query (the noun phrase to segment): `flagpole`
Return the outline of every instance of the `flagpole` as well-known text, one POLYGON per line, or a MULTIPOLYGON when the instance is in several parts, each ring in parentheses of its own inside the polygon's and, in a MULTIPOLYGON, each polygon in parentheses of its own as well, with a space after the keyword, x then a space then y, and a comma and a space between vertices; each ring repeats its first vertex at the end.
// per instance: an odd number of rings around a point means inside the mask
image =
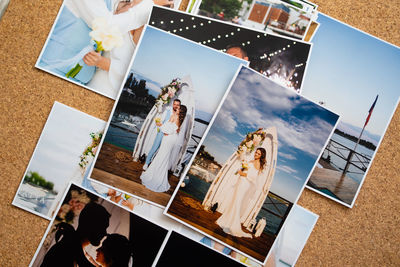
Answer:
POLYGON ((357 141, 353 150, 350 150, 345 167, 343 171, 343 175, 345 175, 348 170, 353 155, 356 151, 356 149, 360 141, 365 128, 368 123, 373 110, 377 101, 378 97, 378 95, 377 95, 375 100, 372 105, 369 111, 369 114, 365 122, 359 137, 357 141))

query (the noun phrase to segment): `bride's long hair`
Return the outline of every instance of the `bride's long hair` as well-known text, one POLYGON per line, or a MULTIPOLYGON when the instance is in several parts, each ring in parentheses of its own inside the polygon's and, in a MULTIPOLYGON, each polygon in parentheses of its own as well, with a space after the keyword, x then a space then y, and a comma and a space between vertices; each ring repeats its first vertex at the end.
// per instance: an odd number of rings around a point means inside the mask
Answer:
POLYGON ((187 112, 187 107, 184 105, 180 105, 179 116, 179 123, 178 121, 179 125, 178 126, 180 130, 180 127, 182 124, 186 116, 187 112))
POLYGON ((259 160, 260 162, 260 171, 261 173, 264 169, 266 164, 266 150, 264 148, 260 147, 256 149, 256 151, 260 151, 261 152, 261 156, 259 160))

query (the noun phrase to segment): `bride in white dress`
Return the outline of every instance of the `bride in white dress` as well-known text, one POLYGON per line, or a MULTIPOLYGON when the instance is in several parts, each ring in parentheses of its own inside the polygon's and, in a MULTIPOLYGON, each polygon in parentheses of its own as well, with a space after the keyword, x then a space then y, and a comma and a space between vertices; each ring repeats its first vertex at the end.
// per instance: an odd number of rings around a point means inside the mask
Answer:
POLYGON ((171 115, 170 119, 159 128, 164 134, 160 147, 156 155, 149 166, 146 171, 144 171, 140 177, 142 184, 152 191, 157 192, 164 192, 169 190, 170 186, 168 182, 168 172, 170 165, 170 160, 172 151, 178 138, 178 134, 180 130, 180 127, 185 119, 187 110, 186 106, 181 105, 176 112, 171 115))
POLYGON ((242 231, 242 224, 241 215, 246 208, 248 201, 245 200, 249 188, 255 186, 259 176, 262 176, 266 165, 266 149, 259 147, 254 154, 254 160, 249 162, 247 170, 238 170, 237 175, 239 176, 236 183, 232 189, 232 194, 229 195, 226 202, 231 204, 225 208, 222 214, 216 222, 225 232, 231 235, 239 237, 245 237, 252 238, 251 234, 242 231))

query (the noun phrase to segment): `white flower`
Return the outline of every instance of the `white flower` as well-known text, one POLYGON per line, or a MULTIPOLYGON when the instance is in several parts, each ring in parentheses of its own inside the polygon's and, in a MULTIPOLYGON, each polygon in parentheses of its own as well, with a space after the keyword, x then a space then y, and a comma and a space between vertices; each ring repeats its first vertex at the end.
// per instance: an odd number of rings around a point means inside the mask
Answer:
POLYGON ((259 146, 257 145, 260 144, 261 140, 262 139, 260 135, 254 135, 253 140, 255 146, 259 146))
POLYGON ((101 45, 105 51, 108 51, 114 48, 114 47, 118 47, 122 46, 123 42, 123 38, 121 32, 120 34, 119 28, 115 25, 113 25, 103 17, 99 17, 99 18, 94 19, 92 23, 92 27, 93 31, 89 33, 93 40, 98 41, 96 42, 101 42, 101 45))

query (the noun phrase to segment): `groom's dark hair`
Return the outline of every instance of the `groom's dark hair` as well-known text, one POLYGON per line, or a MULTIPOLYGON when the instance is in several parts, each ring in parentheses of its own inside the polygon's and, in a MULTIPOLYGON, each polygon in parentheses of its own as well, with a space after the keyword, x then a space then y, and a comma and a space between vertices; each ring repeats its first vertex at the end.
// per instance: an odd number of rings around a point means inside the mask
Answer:
POLYGON ((180 99, 176 99, 172 102, 176 102, 175 101, 180 103, 181 105, 181 100, 180 99))
POLYGON ((111 215, 102 205, 93 202, 89 202, 91 203, 86 204, 79 216, 78 225, 77 231, 81 238, 87 238, 93 246, 98 246, 102 238, 107 234, 106 230, 109 225, 109 219, 111 215))

